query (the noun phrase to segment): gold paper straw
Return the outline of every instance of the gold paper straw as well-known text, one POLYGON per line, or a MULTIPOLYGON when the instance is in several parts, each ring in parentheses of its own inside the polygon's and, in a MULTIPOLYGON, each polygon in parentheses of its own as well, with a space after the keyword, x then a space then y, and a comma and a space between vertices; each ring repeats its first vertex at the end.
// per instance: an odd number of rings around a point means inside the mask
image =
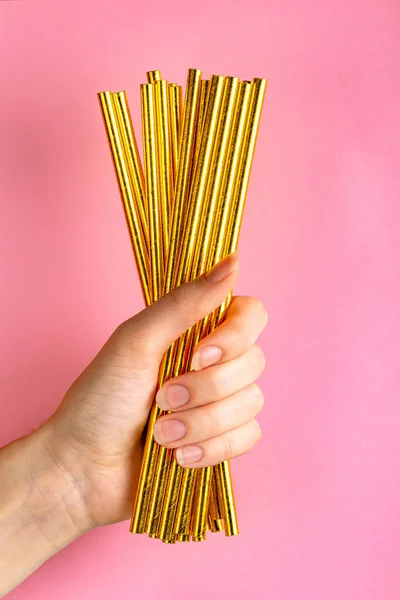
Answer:
MULTIPOLYGON (((134 208, 134 202, 130 195, 130 183, 124 158, 122 141, 118 129, 116 116, 114 112, 115 107, 112 102, 112 97, 109 91, 99 94, 100 102, 113 156, 125 210, 137 260, 144 256, 144 252, 137 248, 136 240, 140 240, 140 234, 135 234, 136 230, 141 231, 136 222, 137 218, 134 208)), ((131 531, 135 533, 144 533, 144 518, 151 488, 148 482, 155 463, 154 442, 153 446, 146 441, 136 500, 136 504, 131 523, 131 531)), ((149 266, 147 257, 143 267, 139 269, 140 278, 146 286, 145 300, 148 306, 153 300, 148 279, 149 266)), ((152 438, 152 431, 156 415, 152 412, 148 428, 148 437, 152 438)), ((141 244, 144 250, 144 239, 141 244)))
POLYGON ((224 461, 217 466, 217 470, 220 481, 220 487, 222 500, 224 508, 224 523, 225 535, 228 536, 238 535, 239 533, 233 489, 229 461, 224 461))
MULTIPOLYGON (((168 263, 165 280, 165 294, 171 289, 174 283, 173 275, 181 229, 183 225, 190 180, 190 170, 193 153, 195 137, 195 129, 201 74, 201 70, 189 69, 186 90, 182 130, 182 139, 179 155, 179 166, 172 215, 172 222, 170 230, 170 242, 168 263)), ((151 535, 155 535, 158 527, 158 521, 163 499, 162 493, 165 486, 168 469, 170 461, 165 461, 167 451, 165 447, 158 447, 157 466, 153 474, 153 465, 146 476, 146 485, 142 484, 146 490, 153 483, 151 498, 146 517, 146 530, 151 535)), ((153 464, 156 445, 152 435, 155 420, 162 413, 154 403, 151 415, 151 419, 148 426, 150 432, 146 441, 149 461, 153 464)), ((167 352, 160 370, 159 382, 159 388, 169 376, 171 361, 174 355, 175 346, 173 344, 167 352)), ((144 511, 141 511, 140 519, 142 519, 144 511)), ((145 467, 143 473, 146 474, 145 467)))
POLYGON ((189 280, 191 271, 193 257, 199 230, 204 200, 205 200, 209 173, 209 168, 214 150, 220 110, 223 94, 225 80, 224 77, 215 75, 211 77, 208 103, 203 128, 202 139, 192 189, 190 195, 189 209, 187 215, 183 237, 181 245, 180 260, 177 262, 175 270, 175 283, 177 286, 189 280))
MULTIPOLYGON (((160 228, 159 199, 157 184, 157 157, 155 145, 155 109, 153 93, 153 88, 151 84, 141 84, 141 93, 142 122, 143 132, 143 151, 145 163, 146 187, 149 208, 148 215, 149 241, 150 245, 151 299, 155 302, 162 294, 162 255, 161 246, 162 242, 157 235, 160 228)), ((151 498, 152 476, 155 468, 158 448, 153 438, 153 430, 155 421, 159 414, 157 406, 153 404, 148 423, 144 451, 135 502, 130 529, 131 533, 144 533, 146 529, 146 515, 151 498)), ((167 369, 166 360, 168 356, 164 356, 160 369, 167 369)))
MULTIPOLYGON (((195 246, 192 266, 191 279, 195 278, 209 269, 217 262, 210 246, 212 237, 222 238, 223 233, 219 234, 221 222, 218 217, 220 213, 219 209, 221 193, 221 187, 226 171, 228 151, 232 135, 232 130, 237 112, 236 110, 240 83, 238 78, 226 77, 224 93, 212 161, 209 170, 209 176, 206 195, 207 201, 203 203, 203 208, 201 218, 201 226, 198 233, 198 239, 195 246)), ((207 317, 192 329, 197 331, 196 344, 199 340, 200 334, 204 329, 209 317, 207 317)), ((189 340, 187 343, 190 348, 191 344, 189 340)))
MULTIPOLYGON (((208 176, 208 171, 212 158, 217 135, 219 117, 225 83, 225 78, 220 76, 213 76, 210 85, 210 95, 204 125, 204 129, 195 177, 190 196, 190 204, 185 226, 181 248, 180 261, 176 264, 174 284, 179 285, 190 279, 192 264, 196 241, 201 232, 201 220, 203 204, 206 199, 208 176)), ((181 338, 178 346, 179 352, 175 353, 173 375, 179 373, 183 367, 186 347, 181 338)), ((166 453, 160 449, 157 459, 157 471, 165 478, 168 474, 168 468, 164 465, 169 461, 166 453)), ((182 476, 179 468, 173 471, 167 489, 173 489, 176 485, 175 478, 182 476)), ((162 512, 168 511, 168 506, 164 505, 162 512)), ((168 523, 167 527, 173 526, 168 523)))
POLYGON ((180 131, 182 119, 182 87, 176 84, 172 83, 169 86, 170 123, 171 135, 172 161, 173 181, 176 183, 177 177, 179 154, 180 131))
MULTIPOLYGON (((220 465, 217 470, 216 468, 216 472, 220 477, 222 474, 220 488, 224 490, 221 494, 224 498, 224 504, 229 505, 230 504, 234 506, 230 479, 229 464, 227 463, 220 465)), ((186 493, 183 497, 181 493, 178 504, 177 515, 177 519, 175 529, 178 541, 187 541, 188 537, 188 532, 183 529, 179 530, 178 525, 182 525, 182 521, 184 526, 188 523, 188 519, 184 520, 180 519, 179 521, 178 517, 181 512, 181 508, 185 503, 184 501, 191 498, 191 494, 187 495, 186 493)), ((244 156, 244 180, 247 178, 247 183, 242 181, 242 183, 237 185, 237 190, 238 196, 245 196, 247 187, 249 173, 250 173, 251 164, 244 156)), ((237 245, 237 241, 240 229, 240 222, 238 226, 237 222, 232 228, 232 235, 231 244, 227 239, 226 248, 223 249, 226 250, 226 255, 232 251, 232 246, 237 245), (232 242, 232 239, 236 241, 232 242)), ((182 484, 182 488, 189 487, 184 483, 191 481, 190 474, 191 476, 190 470, 184 469, 182 484)), ((236 526, 235 522, 229 522, 226 533, 231 536, 235 531, 236 526)), ((253 80, 253 85, 257 86, 261 89, 263 86, 265 91, 265 80, 253 80)), ((235 207, 236 217, 241 216, 240 200, 235 207)), ((193 539, 198 540, 204 539, 203 533, 199 533, 199 529, 197 526, 197 530, 198 536, 196 533, 193 539)), ((182 272, 182 268, 176 268, 176 276, 179 281, 180 278, 180 272, 182 272)), ((252 150, 251 148, 252 144, 250 139, 248 146, 251 150, 249 151, 253 152, 255 140, 254 141, 252 150)), ((194 186, 198 184, 197 180, 198 176, 196 172, 195 182, 194 186)), ((228 514, 224 516, 230 521, 230 515, 228 514)), ((188 220, 193 218, 193 215, 189 215, 188 220)), ((251 118, 251 114, 249 118, 249 122, 250 124, 251 118)), ((199 519, 199 515, 193 518, 199 519)), ((216 520, 216 522, 219 521, 219 525, 221 525, 220 520, 216 520)), ((219 526, 215 523, 214 528, 219 526)), ((170 276, 171 280, 176 279, 170 276)), ((230 225, 234 222, 230 220, 230 225)), ((242 155, 243 157, 245 152, 244 150, 242 155)), ((245 203, 243 199, 242 204, 245 203)), ((226 506, 224 508, 226 513, 226 506)), ((208 522, 206 518, 205 523, 208 522)), ((205 532, 206 527, 205 525, 204 532, 205 532)), ((254 120, 257 120, 256 116, 254 120)), ((174 253, 174 257, 177 255, 174 253)), ((212 522, 211 524, 210 524, 212 529, 212 522)), ((251 126, 249 123, 250 130, 251 126)), ((169 262, 172 261, 170 258, 169 262)), ((253 98, 254 102, 256 100, 253 98)), ((174 280, 174 285, 176 282, 174 280)), ((163 371, 163 368, 160 370, 163 371)), ((176 368, 173 370, 176 371, 176 368)), ((186 239, 183 241, 187 241, 186 239)), ((261 103, 262 106, 262 100, 261 103)), ((190 511, 190 505, 189 508, 190 511)))
POLYGON ((212 467, 207 467, 196 470, 196 490, 195 495, 196 505, 196 509, 192 511, 191 523, 190 528, 193 541, 204 541, 207 527, 208 507, 212 467))
MULTIPOLYGON (((251 84, 247 81, 242 81, 239 86, 235 117, 233 121, 231 135, 228 145, 225 168, 220 194, 215 213, 214 224, 211 233, 208 237, 208 247, 206 253, 208 268, 212 267, 227 255, 224 248, 230 229, 230 220, 232 205, 240 159, 250 103, 251 91, 251 84)), ((211 316, 207 317, 197 324, 193 335, 192 346, 193 350, 198 343, 207 333, 206 328, 213 330, 219 323, 219 315, 229 305, 232 294, 211 316)))
POLYGON ((139 152, 129 109, 129 107, 125 91, 121 91, 112 94, 112 96, 118 119, 119 128, 123 138, 126 160, 135 195, 137 208, 140 220, 141 221, 145 237, 148 243, 148 232, 146 210, 145 181, 139 152))
MULTIPOLYGON (((244 138, 236 181, 233 204, 229 216, 228 234, 225 240, 224 253, 229 254, 237 249, 245 202, 259 126, 267 83, 265 79, 255 78, 251 85, 251 95, 249 111, 244 134, 244 138)), ((217 468, 224 509, 224 518, 225 532, 227 536, 235 535, 239 533, 237 522, 229 462, 224 460, 217 468)))
POLYGON ((206 111, 208 96, 210 80, 204 79, 201 82, 198 117, 196 131, 196 139, 193 162, 193 168, 192 173, 195 172, 196 166, 201 144, 201 140, 204 118, 204 116, 206 111))
MULTIPOLYGON (((155 441, 153 435, 154 424, 160 413, 160 410, 155 403, 153 403, 146 429, 146 436, 140 474, 136 494, 134 507, 131 520, 130 531, 138 534, 145 533, 149 533, 146 520, 148 509, 151 499, 153 477, 156 465, 158 446, 155 441)), ((162 364, 160 368, 163 368, 163 362, 162 364)))
POLYGON ((149 84, 156 83, 154 82, 161 79, 161 74, 159 70, 154 70, 152 71, 148 71, 147 74, 147 79, 149 84))
POLYGON ((252 89, 248 119, 246 124, 246 128, 241 157, 234 195, 234 202, 230 216, 229 234, 225 241, 224 253, 226 256, 237 249, 244 208, 255 148, 267 82, 266 79, 254 78, 251 85, 252 89))
MULTIPOLYGON (((207 519, 207 529, 212 532, 218 532, 223 531, 223 522, 220 520, 213 520, 209 512, 207 519)), ((210 490, 210 500, 211 502, 212 493, 210 490)))
POLYGON ((169 486, 167 485, 163 499, 163 509, 160 516, 158 527, 157 535, 161 540, 166 541, 173 539, 175 536, 174 525, 175 521, 175 517, 179 496, 180 485, 182 477, 182 469, 175 460, 171 460, 168 475, 167 482, 173 482, 173 485, 169 486))
POLYGON ((128 227, 135 256, 142 290, 146 305, 151 304, 151 298, 149 274, 149 263, 147 251, 147 246, 142 227, 139 220, 139 214, 132 184, 126 165, 123 142, 118 125, 118 121, 111 93, 112 92, 106 91, 98 94, 101 109, 112 155, 117 179, 124 208, 128 227))
POLYGON ((173 277, 176 265, 179 261, 178 250, 181 240, 186 219, 186 212, 190 187, 190 172, 194 149, 196 128, 196 124, 201 77, 201 70, 193 69, 189 69, 185 95, 182 129, 177 179, 175 188, 175 192, 170 231, 170 243, 167 267, 165 279, 165 293, 168 293, 177 284, 173 277))
MULTIPOLYGON (((195 278, 211 267, 214 262, 214 257, 208 252, 209 244, 214 229, 218 224, 215 219, 220 195, 220 189, 225 171, 227 154, 232 132, 232 127, 236 113, 236 109, 239 87, 239 79, 228 76, 225 80, 224 92, 215 143, 215 147, 209 169, 209 175, 206 194, 207 200, 203 205, 201 221, 201 226, 198 233, 198 238, 194 250, 191 278, 195 278)), ((192 514, 203 510, 201 494, 197 494, 193 501, 192 514)), ((203 475, 202 485, 209 488, 212 469, 207 469, 203 475)), ((204 329, 207 317, 196 327, 192 331, 204 329)), ((183 353, 184 349, 178 346, 177 353, 183 353)), ((197 536, 202 532, 198 530, 192 535, 197 536)), ((190 339, 184 344, 190 347, 190 339)), ((198 472, 196 478, 200 477, 198 472)))
POLYGON ((165 80, 157 80, 154 85, 155 93, 157 144, 158 165, 157 174, 160 208, 160 216, 161 232, 163 243, 163 264, 165 265, 168 255, 170 207, 172 203, 173 193, 172 152, 169 112, 170 113, 169 103, 168 82, 165 80))
POLYGON ((211 480, 210 505, 210 514, 211 518, 215 521, 219 521, 222 525, 223 530, 223 509, 222 505, 220 501, 220 495, 218 494, 217 475, 213 466, 213 470, 211 480))
POLYGON ((175 518, 175 531, 178 539, 183 536, 189 536, 190 532, 191 505, 193 496, 193 491, 195 480, 195 470, 184 468, 183 471, 181 483, 181 488, 175 518))
MULTIPOLYGON (((173 455, 173 450, 165 448, 164 446, 158 446, 158 451, 156 457, 156 461, 153 478, 153 483, 147 518, 146 530, 151 537, 159 537, 159 525, 163 507, 169 469, 173 455)), ((163 541, 172 543, 175 539, 175 535, 173 535, 169 538, 163 536, 163 541)))
MULTIPOLYGON (((251 164, 247 156, 248 151, 254 153, 255 138, 246 148, 246 140, 249 136, 249 128, 253 131, 251 123, 251 101, 254 101, 254 93, 250 96, 252 86, 247 82, 242 82, 240 90, 238 108, 234 124, 223 184, 220 205, 220 212, 215 221, 213 231, 214 243, 210 245, 209 236, 203 247, 208 248, 206 268, 209 268, 224 256, 236 249, 247 186, 241 175, 244 173, 244 179, 248 182, 251 164), (225 245, 224 252, 219 249, 225 245), (231 242, 236 239, 236 246, 231 242), (241 200, 237 201, 240 195, 241 200)), ((221 482, 221 494, 219 499, 223 501, 226 532, 227 535, 234 535, 238 533, 237 520, 229 465, 227 461, 217 468, 221 482)), ((192 511, 196 511, 197 501, 192 511)), ((206 320, 203 320, 202 326, 204 327, 206 320)), ((203 271, 204 266, 197 274, 203 271)), ((196 332, 199 336, 199 327, 196 332)))
POLYGON ((149 252, 150 254, 150 265, 152 292, 152 300, 157 301, 162 295, 163 278, 162 241, 159 239, 160 223, 159 193, 157 183, 157 161, 155 127, 155 107, 153 91, 153 86, 150 84, 141 84, 141 95, 142 124, 143 132, 143 150, 145 170, 146 186, 146 193, 148 205, 149 252))
MULTIPOLYGON (((228 234, 229 219, 240 157, 242 148, 250 101, 251 85, 248 81, 240 84, 235 120, 234 119, 222 186, 211 242, 208 247, 208 269, 217 263, 224 255, 221 250, 228 234)), ((233 500, 233 494, 226 493, 223 497, 221 487, 217 488, 216 473, 218 466, 213 468, 213 478, 214 482, 212 494, 218 507, 218 520, 222 518, 222 505, 226 501, 224 512, 228 515, 229 523, 237 524, 230 527, 231 532, 238 530, 236 512, 233 500)), ((193 348, 197 343, 207 332, 207 317, 195 328, 193 339, 193 348)), ((210 328, 214 329, 219 323, 218 319, 210 322, 210 328)), ((227 485, 232 491, 232 484, 229 478, 227 485)), ((229 470, 224 476, 230 478, 229 470)), ((221 306, 226 307, 226 302, 221 306)), ((231 294, 228 301, 230 302, 231 294)))

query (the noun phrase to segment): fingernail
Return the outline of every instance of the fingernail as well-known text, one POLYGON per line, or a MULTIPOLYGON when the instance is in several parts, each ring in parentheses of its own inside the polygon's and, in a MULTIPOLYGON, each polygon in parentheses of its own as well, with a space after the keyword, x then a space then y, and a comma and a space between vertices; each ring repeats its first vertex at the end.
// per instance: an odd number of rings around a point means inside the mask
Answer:
POLYGON ((204 276, 207 281, 213 283, 218 283, 227 277, 236 270, 238 263, 238 257, 236 252, 226 257, 205 274, 204 276))
POLYGON ((173 384, 164 386, 157 392, 156 397, 156 402, 158 406, 164 410, 168 410, 177 408, 183 406, 188 403, 190 399, 190 395, 189 391, 185 386, 177 384, 173 384))
POLYGON ((192 368, 196 371, 200 370, 214 364, 220 360, 222 356, 222 351, 219 347, 213 346, 207 346, 197 349, 193 355, 192 362, 192 368))
POLYGON ((156 422, 154 426, 154 437, 157 443, 164 445, 175 441, 180 439, 184 437, 186 433, 186 428, 183 422, 173 419, 163 419, 156 422))
POLYGON ((179 464, 183 466, 194 463, 200 460, 203 456, 203 451, 200 447, 194 446, 185 446, 187 447, 180 448, 176 450, 176 459, 179 464))

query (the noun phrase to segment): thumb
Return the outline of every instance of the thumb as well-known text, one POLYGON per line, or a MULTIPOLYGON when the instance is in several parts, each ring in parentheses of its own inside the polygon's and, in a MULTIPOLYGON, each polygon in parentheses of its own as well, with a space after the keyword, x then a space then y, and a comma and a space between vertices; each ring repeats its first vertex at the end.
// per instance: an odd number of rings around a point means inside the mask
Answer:
POLYGON ((233 287, 238 273, 238 258, 237 253, 233 253, 221 261, 208 272, 192 281, 177 287, 134 317, 122 325, 123 334, 129 336, 132 342, 146 354, 148 350, 153 355, 161 356, 170 345, 175 340, 190 327, 210 313, 222 303, 233 287))

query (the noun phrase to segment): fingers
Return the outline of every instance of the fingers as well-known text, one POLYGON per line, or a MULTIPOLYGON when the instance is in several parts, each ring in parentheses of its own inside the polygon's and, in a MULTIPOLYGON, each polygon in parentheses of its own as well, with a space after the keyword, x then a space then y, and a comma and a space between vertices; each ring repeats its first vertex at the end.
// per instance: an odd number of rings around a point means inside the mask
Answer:
POLYGON ((225 321, 203 340, 199 343, 194 353, 192 360, 192 366, 194 370, 199 370, 217 362, 223 362, 228 361, 239 356, 248 350, 255 342, 267 323, 267 313, 262 303, 257 299, 249 297, 235 297, 232 302, 227 312, 225 321))
POLYGON ((188 410, 166 415, 158 419, 154 427, 154 437, 158 443, 169 448, 177 448, 183 445, 189 445, 205 441, 237 428, 253 419, 260 411, 263 405, 263 394, 257 385, 253 384, 224 399, 223 400, 188 410))
POLYGON ((218 436, 201 443, 194 445, 183 446, 175 451, 176 460, 181 466, 189 468, 198 468, 212 466, 241 455, 251 450, 261 438, 261 429, 256 419, 252 420, 235 429, 226 432, 218 436))
POLYGON ((154 436, 156 441, 163 446, 176 449, 176 458, 181 465, 187 467, 196 467, 211 466, 249 451, 260 438, 261 432, 255 417, 262 408, 264 401, 262 391, 254 382, 264 367, 263 352, 256 346, 252 346, 247 353, 226 363, 219 364, 201 371, 188 373, 168 382, 158 393, 157 400, 163 407, 175 405, 174 411, 159 418, 154 425, 154 436), (178 409, 176 403, 182 405, 178 409))
POLYGON ((223 399, 246 387, 255 381, 264 369, 265 363, 264 354, 258 346, 254 345, 242 355, 230 361, 209 367, 201 371, 193 371, 167 381, 157 393, 156 402, 163 410, 174 411, 188 410, 223 399))
POLYGON ((119 332, 123 345, 131 343, 135 349, 139 347, 143 353, 148 353, 159 358, 169 345, 185 331, 220 305, 233 287, 238 273, 238 261, 237 254, 233 253, 221 261, 212 269, 195 280, 176 288, 146 309, 122 325, 119 332))

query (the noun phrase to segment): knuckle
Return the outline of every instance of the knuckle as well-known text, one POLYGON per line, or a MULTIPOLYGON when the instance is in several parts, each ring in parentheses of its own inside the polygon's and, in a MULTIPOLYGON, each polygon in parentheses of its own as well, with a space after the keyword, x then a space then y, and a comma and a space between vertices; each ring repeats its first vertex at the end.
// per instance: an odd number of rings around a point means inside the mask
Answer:
POLYGON ((222 451, 225 460, 232 458, 234 454, 233 453, 233 448, 231 435, 229 432, 225 432, 225 433, 221 435, 222 451))
POLYGON ((262 435, 262 431, 261 427, 259 423, 256 419, 253 419, 252 424, 253 431, 252 436, 252 442, 251 447, 254 447, 261 439, 262 435))
POLYGON ((208 423, 208 427, 211 423, 213 432, 215 436, 215 431, 219 432, 222 428, 221 416, 216 404, 215 403, 206 407, 206 422, 208 423))
POLYGON ((239 319, 240 318, 232 318, 229 324, 229 338, 230 336, 232 342, 236 341, 237 340, 242 340, 244 335, 246 334, 246 331, 242 323, 239 319))
POLYGON ((248 296, 242 296, 241 299, 242 305, 245 309, 249 309, 258 316, 262 320, 265 325, 268 319, 268 314, 266 309, 263 303, 260 299, 254 297, 248 296))
POLYGON ((166 298, 168 302, 170 308, 174 311, 181 309, 185 302, 185 297, 188 296, 184 286, 181 287, 172 289, 168 294, 166 298))
POLYGON ((264 370, 265 366, 265 356, 263 351, 260 346, 256 345, 254 345, 252 349, 252 358, 257 371, 261 373, 264 370))
POLYGON ((260 412, 262 409, 264 405, 264 396, 263 392, 260 387, 256 384, 252 384, 252 394, 254 401, 256 414, 260 412))
POLYGON ((211 373, 204 372, 203 374, 207 379, 207 386, 209 393, 211 401, 221 399, 224 395, 224 382, 223 369, 219 368, 221 366, 216 366, 211 373))
MULTIPOLYGON (((120 356, 130 357, 136 360, 141 364, 143 359, 147 360, 150 356, 154 356, 154 345, 151 341, 150 336, 144 335, 141 327, 136 327, 132 319, 128 319, 116 327, 109 341, 113 354, 120 356)), ((137 316, 140 320, 141 313, 137 316)))
POLYGON ((259 314, 264 326, 267 324, 268 320, 268 314, 266 309, 262 301, 258 299, 254 299, 254 305, 255 309, 259 314))
POLYGON ((240 296, 239 299, 242 309, 252 309, 256 302, 256 299, 251 296, 240 296))

